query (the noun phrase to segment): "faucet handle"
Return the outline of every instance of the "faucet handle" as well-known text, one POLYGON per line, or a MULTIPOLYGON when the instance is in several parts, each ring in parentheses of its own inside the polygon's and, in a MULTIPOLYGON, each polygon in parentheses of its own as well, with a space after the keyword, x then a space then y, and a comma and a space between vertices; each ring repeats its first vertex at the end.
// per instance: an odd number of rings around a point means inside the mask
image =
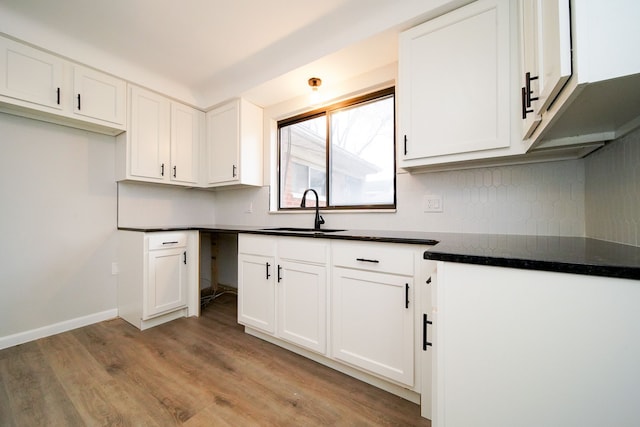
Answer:
POLYGON ((319 216, 319 224, 325 224, 325 222, 324 218, 320 215, 319 216))

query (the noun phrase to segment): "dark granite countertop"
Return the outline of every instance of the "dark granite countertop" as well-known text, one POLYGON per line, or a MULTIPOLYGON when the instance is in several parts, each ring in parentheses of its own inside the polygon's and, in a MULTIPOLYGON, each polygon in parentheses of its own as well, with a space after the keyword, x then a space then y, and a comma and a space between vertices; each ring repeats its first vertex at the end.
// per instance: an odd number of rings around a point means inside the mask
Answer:
POLYGON ((640 280, 640 247, 618 244, 590 238, 545 236, 468 234, 449 234, 445 237, 440 235, 440 243, 424 253, 424 259, 516 268, 633 279, 640 280))
POLYGON ((211 225, 196 225, 198 226, 144 227, 119 227, 120 230, 146 232, 192 230, 214 232, 243 233, 286 236, 307 237, 332 239, 369 241, 426 245, 434 245, 439 242, 433 238, 433 233, 408 231, 378 230, 342 230, 334 232, 325 232, 287 231, 279 230, 277 226, 261 226, 211 225))
POLYGON ((640 247, 619 244, 588 238, 570 237, 452 233, 381 230, 349 230, 321 233, 277 230, 275 226, 197 225, 199 226, 145 227, 122 227, 118 229, 145 232, 191 230, 214 232, 241 233, 334 239, 415 244, 433 246, 424 253, 424 259, 514 268, 529 269, 640 280, 640 247))

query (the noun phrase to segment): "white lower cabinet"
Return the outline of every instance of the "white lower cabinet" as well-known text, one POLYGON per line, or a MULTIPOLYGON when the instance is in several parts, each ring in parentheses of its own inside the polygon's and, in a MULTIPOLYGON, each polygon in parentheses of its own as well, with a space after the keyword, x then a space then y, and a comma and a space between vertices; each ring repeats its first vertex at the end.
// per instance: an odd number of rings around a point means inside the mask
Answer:
MULTIPOLYGON (((419 403, 420 392, 430 397, 431 367, 422 375, 422 347, 416 346, 422 336, 422 329, 415 326, 421 321, 424 304, 421 299, 431 294, 418 283, 425 283, 428 277, 422 255, 426 247, 405 244, 361 242, 316 238, 269 236, 240 233, 238 240, 239 255, 238 260, 238 321, 247 327, 249 334, 257 331, 259 336, 325 364, 419 403), (425 374, 429 380, 428 389, 421 388, 421 381, 425 374)), ((430 418, 430 405, 422 415, 430 418)))
POLYGON ((123 319, 142 330, 186 315, 197 315, 199 297, 196 278, 198 253, 197 248, 197 232, 160 232, 148 233, 128 231, 119 231, 118 315, 123 319))
POLYGON ((239 257, 238 262, 238 320, 241 324, 256 329, 320 354, 326 354, 326 317, 328 244, 324 240, 250 235, 240 234, 238 238, 239 257))
POLYGON ((434 282, 434 366, 434 426, 635 426, 640 425, 639 391, 640 323, 637 319, 640 283, 635 280, 442 262, 438 262, 437 278, 434 282))

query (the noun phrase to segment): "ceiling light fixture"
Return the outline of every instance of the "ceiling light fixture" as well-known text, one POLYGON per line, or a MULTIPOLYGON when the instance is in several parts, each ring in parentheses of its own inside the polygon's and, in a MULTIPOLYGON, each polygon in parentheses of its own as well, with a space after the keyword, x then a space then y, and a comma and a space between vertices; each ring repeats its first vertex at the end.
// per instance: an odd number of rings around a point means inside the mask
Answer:
POLYGON ((312 105, 316 105, 320 102, 321 98, 319 91, 319 87, 320 87, 322 83, 322 79, 315 77, 311 77, 308 81, 309 86, 311 87, 312 91, 310 95, 310 101, 312 105))
POLYGON ((322 81, 321 79, 316 77, 313 77, 308 80, 309 87, 310 86, 312 89, 312 91, 316 91, 317 92, 322 83, 322 81))

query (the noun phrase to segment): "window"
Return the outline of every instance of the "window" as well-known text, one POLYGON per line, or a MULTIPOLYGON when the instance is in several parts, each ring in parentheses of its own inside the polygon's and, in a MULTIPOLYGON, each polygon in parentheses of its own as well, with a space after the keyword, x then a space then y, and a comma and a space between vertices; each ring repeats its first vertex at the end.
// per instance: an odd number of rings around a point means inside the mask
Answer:
MULTIPOLYGON (((299 208, 304 191, 309 188, 315 189, 319 197, 319 206, 325 209, 354 209, 395 208, 395 139, 394 87, 278 122, 279 152, 279 210, 299 208)), ((315 206, 315 196, 308 199, 307 206, 315 206)))

